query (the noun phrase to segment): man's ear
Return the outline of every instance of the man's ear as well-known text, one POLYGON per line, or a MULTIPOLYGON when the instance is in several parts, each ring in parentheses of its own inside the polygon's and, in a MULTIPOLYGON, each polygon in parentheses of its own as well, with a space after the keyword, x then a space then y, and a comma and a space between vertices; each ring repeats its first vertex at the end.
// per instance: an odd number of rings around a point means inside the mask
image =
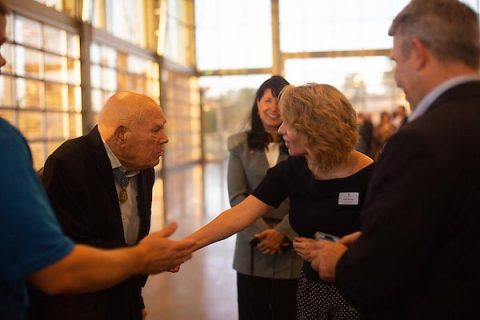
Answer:
POLYGON ((428 61, 429 57, 429 48, 418 38, 413 38, 412 41, 410 53, 415 60, 415 66, 416 70, 420 70, 424 68, 426 65, 428 61))
POLYGON ((126 144, 127 138, 127 134, 126 136, 127 130, 127 129, 125 126, 121 125, 115 129, 114 134, 113 136, 115 141, 118 146, 122 146, 126 144))

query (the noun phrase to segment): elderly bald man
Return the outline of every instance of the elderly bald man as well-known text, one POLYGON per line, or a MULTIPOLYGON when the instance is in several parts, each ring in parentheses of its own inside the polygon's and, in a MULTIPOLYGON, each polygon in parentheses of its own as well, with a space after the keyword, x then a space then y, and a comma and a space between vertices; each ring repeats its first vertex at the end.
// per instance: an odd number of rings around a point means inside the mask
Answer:
MULTIPOLYGON (((159 163, 168 139, 164 129, 166 121, 161 108, 155 101, 145 95, 129 92, 120 92, 113 95, 105 104, 98 117, 98 124, 87 135, 65 142, 46 160, 42 180, 57 217, 65 233, 76 242, 102 248, 116 248, 134 245, 148 234, 150 226, 152 191, 155 177, 153 167, 159 163)), ((32 294, 31 319, 108 320, 135 320, 145 318, 145 313, 141 290, 146 281, 146 276, 136 276, 112 288, 96 293, 72 296, 51 297, 38 292, 32 294)))

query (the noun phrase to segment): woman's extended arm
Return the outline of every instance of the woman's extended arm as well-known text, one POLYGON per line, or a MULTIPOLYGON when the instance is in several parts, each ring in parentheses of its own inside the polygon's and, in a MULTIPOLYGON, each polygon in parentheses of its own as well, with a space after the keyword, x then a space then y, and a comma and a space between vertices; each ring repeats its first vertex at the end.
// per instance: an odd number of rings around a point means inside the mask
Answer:
POLYGON ((209 223, 187 237, 185 239, 195 241, 195 251, 214 242, 222 240, 242 230, 266 212, 271 209, 271 207, 252 195, 250 195, 234 207, 226 210, 209 223))

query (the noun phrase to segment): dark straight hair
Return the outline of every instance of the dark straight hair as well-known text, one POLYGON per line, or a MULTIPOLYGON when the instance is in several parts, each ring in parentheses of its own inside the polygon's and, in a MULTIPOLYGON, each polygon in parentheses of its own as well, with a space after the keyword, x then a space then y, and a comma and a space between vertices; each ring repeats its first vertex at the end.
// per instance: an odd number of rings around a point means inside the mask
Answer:
MULTIPOLYGON (((277 75, 275 75, 263 82, 261 86, 257 89, 256 94, 251 111, 250 122, 250 129, 247 133, 247 141, 249 149, 258 150, 263 150, 267 147, 268 143, 273 142, 273 137, 266 131, 260 118, 257 103, 263 96, 266 90, 270 89, 274 97, 278 97, 282 89, 290 83, 282 77, 277 75)), ((282 144, 282 151, 286 151, 286 149, 282 144)))

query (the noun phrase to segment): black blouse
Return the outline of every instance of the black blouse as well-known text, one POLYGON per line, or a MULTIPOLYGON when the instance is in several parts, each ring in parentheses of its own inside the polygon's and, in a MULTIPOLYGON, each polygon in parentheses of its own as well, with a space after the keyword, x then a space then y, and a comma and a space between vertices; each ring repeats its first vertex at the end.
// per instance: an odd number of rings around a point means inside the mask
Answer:
MULTIPOLYGON (((253 193, 256 198, 273 207, 277 207, 286 197, 290 197, 290 208, 289 217, 292 228, 302 237, 313 238, 316 231, 327 233, 341 237, 360 229, 360 210, 365 197, 369 181, 374 169, 374 163, 368 166, 351 176, 343 178, 326 180, 316 180, 309 169, 305 157, 289 157, 288 159, 279 163, 274 167, 268 170, 266 176, 253 193)), ((318 275, 307 262, 303 268, 309 276, 318 282, 318 275)))

